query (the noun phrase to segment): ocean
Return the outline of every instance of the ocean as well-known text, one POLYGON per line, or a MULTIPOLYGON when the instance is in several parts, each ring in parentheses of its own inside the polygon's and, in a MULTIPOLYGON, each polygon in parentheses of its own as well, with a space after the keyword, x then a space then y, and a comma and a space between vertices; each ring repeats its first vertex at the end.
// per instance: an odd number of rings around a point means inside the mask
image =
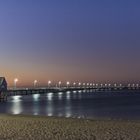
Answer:
POLYGON ((83 90, 78 91, 71 91, 73 92, 67 91, 68 92, 50 93, 38 94, 19 96, 9 96, 7 101, 5 102, 0 102, 0 113, 12 114, 39 115, 47 116, 68 117, 78 118, 99 119, 118 119, 135 120, 139 120, 140 118, 140 91, 135 92, 137 91, 132 92, 128 91, 105 91, 85 90, 83 90))

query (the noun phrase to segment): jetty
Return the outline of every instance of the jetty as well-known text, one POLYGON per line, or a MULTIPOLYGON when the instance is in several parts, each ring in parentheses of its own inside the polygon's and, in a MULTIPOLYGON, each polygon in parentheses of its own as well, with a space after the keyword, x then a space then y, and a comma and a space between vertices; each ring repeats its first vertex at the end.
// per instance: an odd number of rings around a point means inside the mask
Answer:
POLYGON ((136 84, 135 86, 134 84, 130 85, 122 85, 118 84, 118 85, 103 84, 85 85, 86 84, 82 85, 82 83, 79 87, 79 85, 75 86, 66 86, 64 85, 60 87, 51 86, 45 87, 41 87, 25 88, 7 88, 7 83, 5 78, 4 77, 0 77, 0 101, 6 101, 8 96, 23 95, 41 94, 50 93, 55 93, 71 91, 82 91, 84 90, 88 92, 90 90, 92 90, 94 92, 105 92, 103 91, 117 92, 121 91, 121 92, 125 91, 134 92, 140 92, 140 87, 136 84))

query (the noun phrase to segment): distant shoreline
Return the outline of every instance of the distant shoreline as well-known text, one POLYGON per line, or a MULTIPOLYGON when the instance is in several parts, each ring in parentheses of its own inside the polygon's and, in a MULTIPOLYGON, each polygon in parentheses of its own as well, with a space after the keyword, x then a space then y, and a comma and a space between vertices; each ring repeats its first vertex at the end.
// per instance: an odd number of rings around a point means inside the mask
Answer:
POLYGON ((101 120, 85 119, 81 118, 79 119, 75 118, 53 117, 38 116, 26 115, 14 115, 0 114, 0 131, 0 139, 4 139, 8 140, 10 139, 19 140, 17 139, 24 140, 46 140, 44 139, 55 140, 59 139, 64 140, 78 140, 76 139, 85 140, 94 140, 113 139, 117 139, 117 140, 121 139, 125 140, 136 139, 140 139, 140 120, 135 121, 116 120, 101 120))

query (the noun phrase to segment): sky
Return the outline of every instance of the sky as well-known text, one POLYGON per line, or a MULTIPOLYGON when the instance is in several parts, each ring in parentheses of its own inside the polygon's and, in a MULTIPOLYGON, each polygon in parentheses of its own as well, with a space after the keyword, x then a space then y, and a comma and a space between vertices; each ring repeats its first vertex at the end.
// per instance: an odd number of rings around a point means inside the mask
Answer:
POLYGON ((19 78, 19 85, 31 85, 36 78, 42 86, 46 84, 48 80, 55 81, 77 81, 86 82, 90 81, 95 82, 139 82, 140 76, 140 7, 140 0, 58 0, 0 0, 0 76, 5 76, 9 85, 13 85, 13 78, 19 78))

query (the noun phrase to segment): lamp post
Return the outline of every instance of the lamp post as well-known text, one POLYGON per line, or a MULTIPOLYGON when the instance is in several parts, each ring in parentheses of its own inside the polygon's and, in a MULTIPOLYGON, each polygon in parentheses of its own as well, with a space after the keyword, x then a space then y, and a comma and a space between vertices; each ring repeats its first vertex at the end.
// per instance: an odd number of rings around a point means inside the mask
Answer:
POLYGON ((49 79, 48 84, 49 89, 51 85, 51 81, 49 79))
POLYGON ((68 88, 70 84, 70 82, 68 81, 66 82, 67 88, 68 88))
POLYGON ((76 87, 76 83, 74 81, 73 85, 74 89, 76 87))
POLYGON ((90 83, 90 88, 92 88, 92 83, 90 83))
POLYGON ((60 81, 58 83, 59 85, 59 89, 61 86, 62 82, 60 81))
POLYGON ((81 86, 81 82, 79 82, 78 86, 79 84, 79 89, 81 86))
POLYGON ((18 80, 16 77, 14 80, 14 88, 16 89, 17 88, 17 84, 18 80))
POLYGON ((103 86, 102 82, 100 85, 101 89, 103 86))
POLYGON ((115 89, 117 86, 116 82, 114 85, 115 89))
POLYGON ((34 80, 34 89, 36 86, 38 81, 36 80, 34 80))
POLYGON ((98 84, 96 84, 96 88, 98 88, 98 84))
POLYGON ((84 83, 83 83, 83 87, 84 89, 86 84, 84 83))

